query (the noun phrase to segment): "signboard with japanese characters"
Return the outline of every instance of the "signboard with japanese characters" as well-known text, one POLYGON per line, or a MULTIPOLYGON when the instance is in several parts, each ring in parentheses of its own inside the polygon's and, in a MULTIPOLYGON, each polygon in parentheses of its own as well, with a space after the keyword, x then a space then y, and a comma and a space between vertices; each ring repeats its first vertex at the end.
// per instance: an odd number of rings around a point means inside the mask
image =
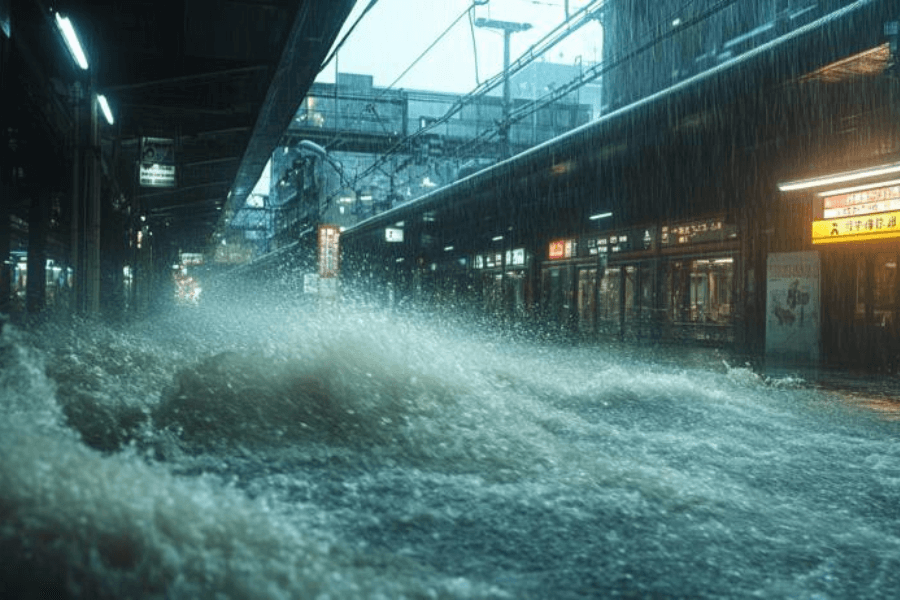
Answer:
POLYGON ((400 228, 385 228, 385 241, 391 243, 399 243, 404 241, 404 230, 400 228))
POLYGON ((174 143, 174 139, 164 138, 143 137, 141 143, 141 156, 139 164, 139 184, 144 187, 174 187, 176 183, 176 175, 174 143))
POLYGON ((576 242, 573 240, 556 240, 549 243, 548 254, 549 259, 554 260, 576 257, 576 242))
POLYGON ((838 193, 821 194, 822 198, 814 207, 814 219, 812 223, 812 244, 823 244, 885 239, 900 237, 900 225, 897 220, 900 215, 900 185, 883 185, 879 187, 863 186, 863 190, 859 188, 843 190, 838 193))
POLYGON ((892 211, 900 211, 900 185, 894 185, 833 195, 824 197, 822 203, 822 214, 817 216, 823 219, 836 219, 881 213, 892 211))
POLYGON ((712 242, 721 242, 737 238, 737 230, 735 225, 730 225, 720 218, 711 218, 662 226, 660 239, 661 245, 665 247, 712 242))
POLYGON ((631 237, 625 234, 611 234, 600 237, 593 237, 588 239, 586 243, 587 251, 589 256, 602 255, 609 253, 629 252, 632 248, 631 237))
POLYGON ((817 220, 812 222, 812 244, 820 244, 862 241, 868 240, 885 239, 900 237, 900 210, 891 212, 824 220, 817 220))

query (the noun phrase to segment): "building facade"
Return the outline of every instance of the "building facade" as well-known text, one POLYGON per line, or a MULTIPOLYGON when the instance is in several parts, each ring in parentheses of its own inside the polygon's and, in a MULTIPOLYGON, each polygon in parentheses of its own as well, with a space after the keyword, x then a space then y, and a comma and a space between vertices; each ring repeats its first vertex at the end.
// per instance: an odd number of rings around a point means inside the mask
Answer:
POLYGON ((896 372, 900 359, 897 213, 900 148, 895 6, 885 2, 858 2, 839 7, 728 62, 616 110, 601 119, 473 177, 354 226, 343 235, 347 282, 359 273, 382 276, 394 292, 550 328, 574 339, 620 339, 723 345, 772 364, 827 365, 896 372), (402 225, 403 236, 385 236, 402 225))

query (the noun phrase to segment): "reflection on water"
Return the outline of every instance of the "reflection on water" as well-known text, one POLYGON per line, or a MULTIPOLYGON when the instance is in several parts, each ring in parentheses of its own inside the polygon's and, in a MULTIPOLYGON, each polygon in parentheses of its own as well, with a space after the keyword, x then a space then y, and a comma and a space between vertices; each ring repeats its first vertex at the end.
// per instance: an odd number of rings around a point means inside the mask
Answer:
POLYGON ((866 397, 794 378, 761 376, 714 353, 683 354, 612 347, 578 347, 500 338, 442 316, 404 315, 371 307, 318 309, 277 303, 262 310, 259 299, 247 307, 204 305, 126 328, 77 323, 25 332, 7 326, 0 339, 0 524, 0 597, 66 597, 403 598, 763 597, 770 598, 891 598, 900 587, 900 456, 896 405, 888 395, 866 397))

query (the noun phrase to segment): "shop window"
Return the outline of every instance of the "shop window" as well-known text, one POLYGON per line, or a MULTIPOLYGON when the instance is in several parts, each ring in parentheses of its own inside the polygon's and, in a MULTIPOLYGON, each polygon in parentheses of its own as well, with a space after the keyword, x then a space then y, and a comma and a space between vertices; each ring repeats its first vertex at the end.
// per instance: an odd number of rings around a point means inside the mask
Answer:
POLYGON ((580 269, 578 273, 578 290, 577 303, 579 319, 579 326, 582 331, 588 333, 593 332, 595 327, 594 321, 596 312, 596 282, 597 268, 590 268, 588 269, 580 269))
POLYGON ((654 265, 648 264, 641 265, 640 278, 641 291, 640 296, 640 309, 642 318, 648 318, 652 312, 654 301, 654 292, 653 287, 654 279, 653 274, 654 265))
POLYGON ((669 292, 668 297, 669 314, 671 322, 678 323, 689 321, 689 281, 690 271, 688 265, 681 261, 671 262, 667 271, 667 288, 669 292))
POLYGON ((624 307, 625 319, 629 321, 634 319, 635 315, 635 288, 637 273, 635 266, 627 266, 624 271, 625 275, 624 280, 624 307))
POLYGON ((621 286, 620 277, 620 268, 616 267, 607 268, 600 283, 599 298, 599 314, 600 318, 606 321, 617 321, 619 317, 620 301, 620 290, 621 286))
POLYGON ((522 271, 507 271, 504 283, 504 304, 505 310, 514 315, 520 317, 525 314, 525 306, 524 277, 522 271))
POLYGON ((668 313, 673 323, 690 323, 725 325, 729 323, 732 315, 734 278, 733 259, 729 258, 699 259, 691 261, 677 261, 670 263, 667 273, 668 301, 668 313))

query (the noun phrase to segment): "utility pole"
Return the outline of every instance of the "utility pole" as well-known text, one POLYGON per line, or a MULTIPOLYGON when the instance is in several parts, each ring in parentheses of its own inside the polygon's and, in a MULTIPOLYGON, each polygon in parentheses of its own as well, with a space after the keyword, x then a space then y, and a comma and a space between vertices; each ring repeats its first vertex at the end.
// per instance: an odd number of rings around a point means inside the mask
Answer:
POLYGON ((532 27, 530 23, 520 23, 480 18, 475 21, 477 27, 496 29, 503 31, 504 35, 504 68, 503 91, 502 110, 503 114, 500 126, 500 136, 501 158, 504 159, 510 156, 509 132, 510 128, 509 118, 511 110, 511 99, 509 75, 510 57, 510 42, 511 34, 528 30, 532 27))

